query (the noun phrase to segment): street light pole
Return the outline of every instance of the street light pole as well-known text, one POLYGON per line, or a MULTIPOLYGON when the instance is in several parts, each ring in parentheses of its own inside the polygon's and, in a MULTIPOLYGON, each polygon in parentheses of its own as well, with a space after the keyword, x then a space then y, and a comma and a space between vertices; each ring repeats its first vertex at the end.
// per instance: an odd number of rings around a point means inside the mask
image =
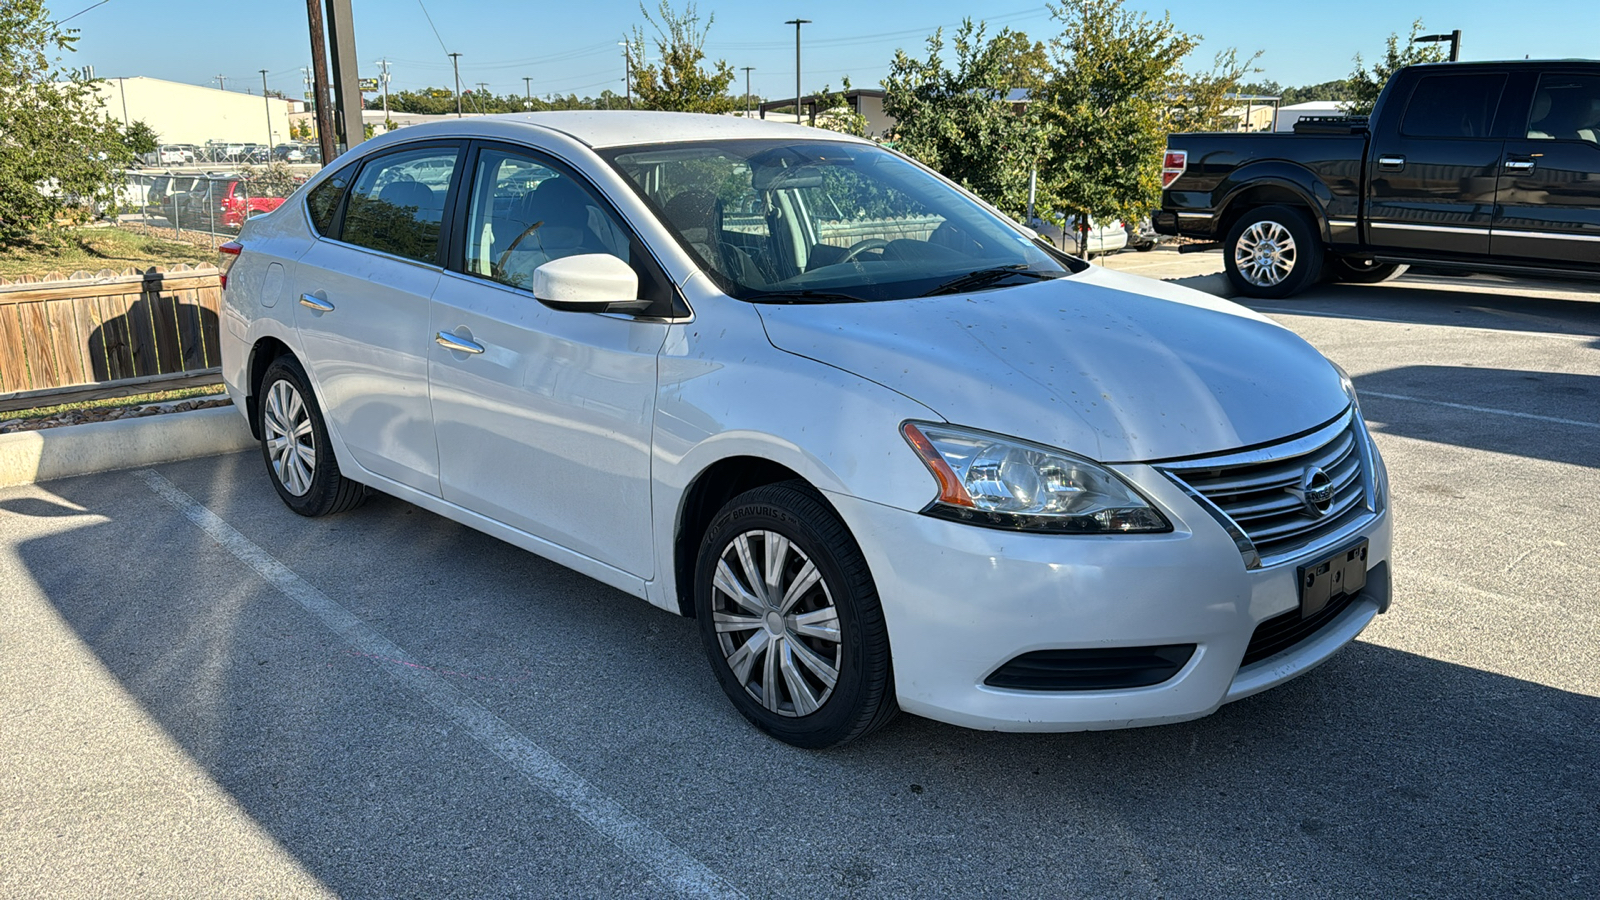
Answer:
POLYGON ((462 118, 462 105, 460 84, 458 59, 462 54, 457 52, 447 54, 452 60, 454 73, 457 117, 462 118))
POLYGON ((750 73, 754 67, 747 66, 742 68, 746 76, 745 112, 748 119, 751 109, 750 73))
POLYGON ((271 151, 273 146, 272 137, 272 121, 270 99, 267 95, 268 90, 267 81, 268 69, 259 70, 262 77, 264 105, 266 113, 268 141, 266 147, 270 157, 271 151))
POLYGON ((1449 62, 1458 62, 1460 58, 1461 30, 1457 29, 1447 34, 1437 34, 1421 36, 1415 39, 1415 43, 1437 43, 1449 41, 1450 45, 1449 62))
POLYGON ((798 19, 788 20, 784 24, 794 24, 796 33, 796 100, 795 111, 797 124, 802 124, 801 109, 802 105, 801 80, 801 25, 810 24, 812 20, 798 19))
POLYGON ((521 79, 525 81, 525 110, 531 110, 531 77, 525 76, 521 79))

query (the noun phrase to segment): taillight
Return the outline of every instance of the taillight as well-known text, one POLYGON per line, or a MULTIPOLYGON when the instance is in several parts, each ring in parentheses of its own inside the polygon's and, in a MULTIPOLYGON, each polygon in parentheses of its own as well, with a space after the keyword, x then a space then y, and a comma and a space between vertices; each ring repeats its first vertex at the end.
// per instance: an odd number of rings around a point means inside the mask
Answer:
POLYGON ((1164 189, 1169 187, 1186 171, 1187 163, 1187 152, 1180 150, 1167 150, 1164 155, 1162 171, 1162 185, 1164 189))
POLYGON ((229 271, 243 249, 243 245, 236 241, 230 241, 218 247, 219 256, 217 265, 220 270, 219 281, 221 287, 226 288, 229 271))

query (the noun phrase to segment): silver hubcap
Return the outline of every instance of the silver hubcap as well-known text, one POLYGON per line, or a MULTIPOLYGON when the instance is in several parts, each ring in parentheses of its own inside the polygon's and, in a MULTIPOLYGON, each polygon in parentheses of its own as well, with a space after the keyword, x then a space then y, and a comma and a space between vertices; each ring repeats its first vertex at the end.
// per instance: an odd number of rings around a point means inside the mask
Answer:
POLYGON ((1235 247, 1234 258, 1237 269, 1248 282, 1259 287, 1271 287, 1279 284, 1293 271, 1297 258, 1296 244, 1291 234, 1283 225, 1269 220, 1253 224, 1242 234, 1235 247))
POLYGON ((268 392, 263 421, 267 450, 273 471, 280 483, 294 496, 302 496, 309 491, 316 467, 316 450, 309 410, 295 387, 287 381, 280 380, 273 383, 268 392))
POLYGON ((713 622, 727 665, 748 693, 770 711, 790 718, 808 715, 820 708, 834 691, 842 661, 838 614, 827 586, 813 562, 781 534, 758 529, 740 534, 726 545, 718 561, 712 587, 713 622))

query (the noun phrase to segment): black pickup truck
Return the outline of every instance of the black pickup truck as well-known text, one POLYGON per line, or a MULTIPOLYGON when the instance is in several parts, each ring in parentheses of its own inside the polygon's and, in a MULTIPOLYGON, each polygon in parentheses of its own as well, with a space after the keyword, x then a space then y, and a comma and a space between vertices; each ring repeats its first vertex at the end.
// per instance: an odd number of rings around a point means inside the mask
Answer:
POLYGON ((1407 67, 1392 77, 1370 117, 1335 117, 1298 123, 1293 134, 1178 134, 1170 137, 1163 165, 1164 201, 1152 221, 1157 232, 1221 243, 1229 278, 1242 295, 1269 298, 1289 297, 1324 278, 1369 284, 1393 277, 1409 263, 1462 271, 1600 277, 1600 61, 1517 61, 1430 64, 1407 67))

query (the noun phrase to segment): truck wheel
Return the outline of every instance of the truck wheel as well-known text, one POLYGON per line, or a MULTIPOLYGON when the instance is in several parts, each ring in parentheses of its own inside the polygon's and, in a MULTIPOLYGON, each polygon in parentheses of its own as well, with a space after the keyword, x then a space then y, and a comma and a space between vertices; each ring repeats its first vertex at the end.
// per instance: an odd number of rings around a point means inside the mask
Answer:
POLYGON ((1403 274, 1408 268, 1406 264, 1388 263, 1377 263, 1376 261, 1350 257, 1330 256, 1327 261, 1326 274, 1329 280, 1342 283, 1369 284, 1381 283, 1403 274))
POLYGON ((1273 205, 1247 211, 1229 230, 1224 246, 1226 271, 1235 288, 1243 295, 1256 298, 1281 299, 1295 295, 1318 281, 1322 269, 1323 248, 1312 224, 1302 211, 1286 206, 1273 205))

